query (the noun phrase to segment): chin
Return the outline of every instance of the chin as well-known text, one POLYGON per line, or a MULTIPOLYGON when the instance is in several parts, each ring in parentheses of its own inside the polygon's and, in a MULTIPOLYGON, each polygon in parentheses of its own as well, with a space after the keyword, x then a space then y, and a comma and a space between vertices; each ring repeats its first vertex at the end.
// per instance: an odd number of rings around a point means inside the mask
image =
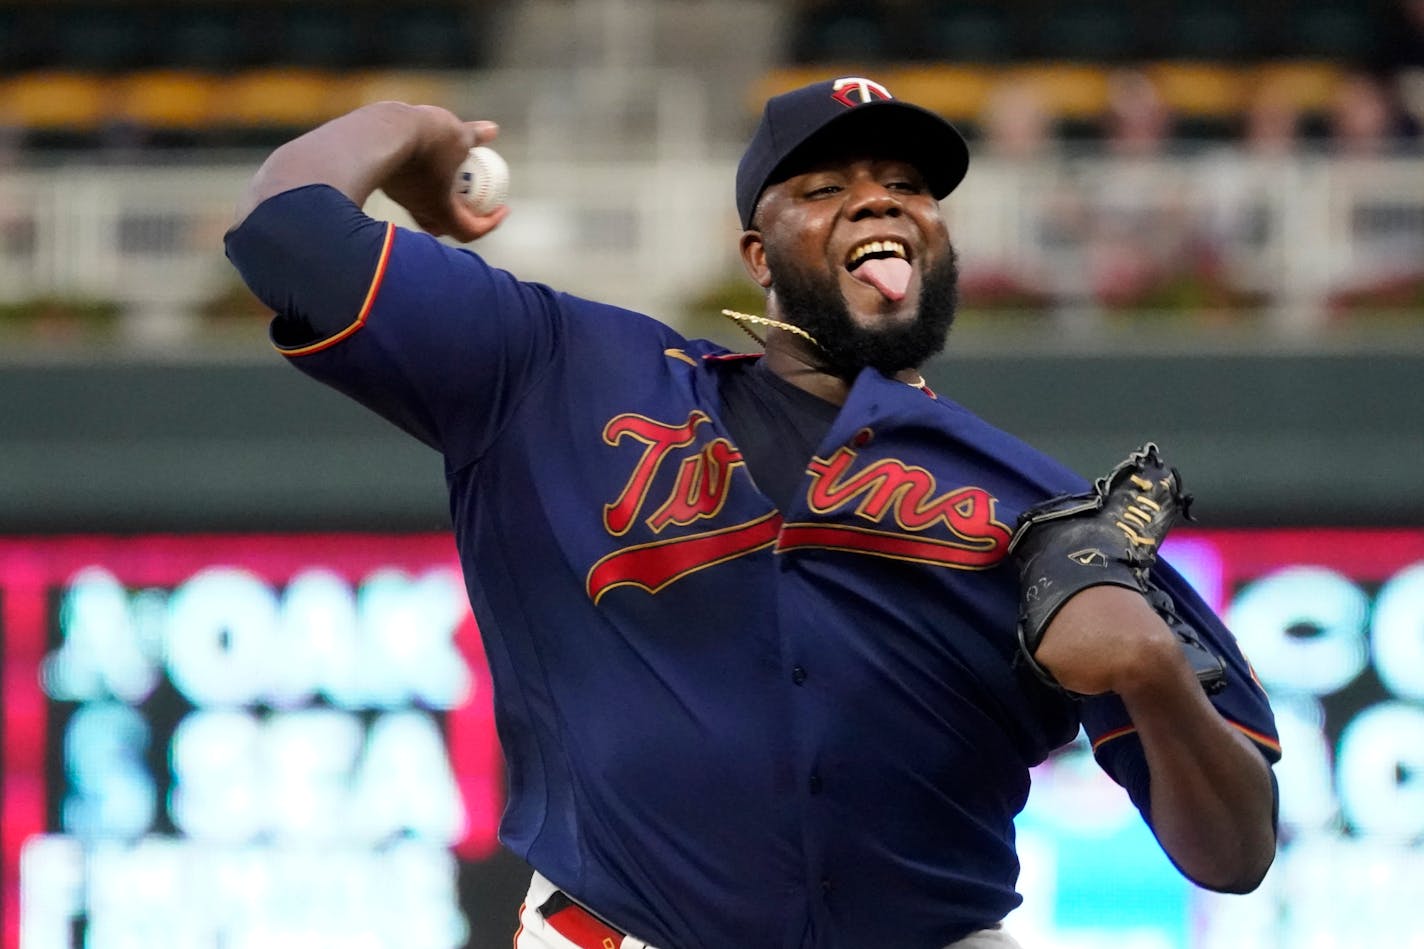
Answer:
POLYGON ((818 343, 833 374, 850 376, 867 365, 887 374, 922 365, 943 349, 955 312, 957 269, 952 255, 928 272, 914 274, 903 300, 891 301, 874 287, 856 280, 843 270, 838 281, 833 273, 813 270, 783 259, 768 246, 767 259, 775 277, 771 289, 776 294, 777 316, 807 331, 818 343))
POLYGON ((912 291, 899 301, 891 301, 882 297, 878 306, 868 308, 856 305, 848 300, 847 309, 854 324, 862 330, 871 331, 903 327, 915 323, 919 317, 919 291, 912 291))
POLYGON ((872 331, 877 329, 904 326, 912 323, 919 317, 920 303, 920 288, 917 282, 907 289, 905 297, 898 301, 893 301, 885 297, 876 290, 865 287, 857 281, 854 286, 842 288, 842 297, 845 308, 853 323, 863 330, 872 331))

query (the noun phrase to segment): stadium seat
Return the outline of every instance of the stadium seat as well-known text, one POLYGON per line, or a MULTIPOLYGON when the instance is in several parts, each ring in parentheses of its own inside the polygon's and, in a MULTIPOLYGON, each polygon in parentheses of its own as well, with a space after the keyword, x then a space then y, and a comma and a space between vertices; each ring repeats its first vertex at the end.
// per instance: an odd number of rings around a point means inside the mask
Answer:
POLYGON ((1280 94, 1284 100, 1304 113, 1322 113, 1328 110, 1344 73, 1344 67, 1336 63, 1320 61, 1281 61, 1262 64, 1249 70, 1248 83, 1253 91, 1271 90, 1280 94))
POLYGON ((970 123, 978 121, 995 83, 994 70, 990 67, 962 65, 901 68, 888 73, 885 82, 895 95, 934 111, 947 118, 960 123, 970 123))
POLYGON ((1208 62, 1160 62, 1146 66, 1145 71, 1164 102, 1175 114, 1190 119, 1227 120, 1239 114, 1244 106, 1246 91, 1242 71, 1234 66, 1208 62))
POLYGON ((229 128, 310 128, 346 111, 355 104, 352 86, 337 76, 327 72, 294 68, 275 67, 245 72, 224 83, 214 103, 212 119, 214 125, 229 128))
POLYGON ((54 70, 23 73, 0 82, 0 116, 4 116, 9 124, 31 130, 78 132, 94 131, 108 120, 112 86, 109 81, 86 73, 54 70))
POLYGON ((124 76, 115 84, 115 114, 141 128, 161 130, 202 130, 211 120, 219 81, 213 76, 199 72, 175 70, 161 70, 135 73, 124 76))
POLYGON ((1108 99, 1108 72, 1094 66, 1062 63, 1041 63, 1012 67, 1005 72, 1006 77, 1014 81, 1022 81, 1036 89, 1051 114, 1060 119, 1072 122, 1096 121, 1104 114, 1108 99))
POLYGON ((459 97, 451 87, 451 81, 429 71, 417 70, 372 70, 352 73, 345 79, 351 107, 387 100, 453 107, 459 97))

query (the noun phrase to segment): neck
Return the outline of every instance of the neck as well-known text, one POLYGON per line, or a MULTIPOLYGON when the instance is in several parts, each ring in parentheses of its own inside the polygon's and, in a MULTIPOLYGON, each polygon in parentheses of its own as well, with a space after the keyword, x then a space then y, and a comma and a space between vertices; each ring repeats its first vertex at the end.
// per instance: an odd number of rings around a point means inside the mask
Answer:
MULTIPOLYGON (((837 375, 826 368, 819 350, 798 337, 773 329, 768 333, 765 343, 764 363, 766 368, 799 388, 835 405, 845 405, 854 379, 837 375)), ((909 386, 921 388, 927 384, 919 369, 907 369, 896 373, 892 378, 909 386)))
POLYGON ((768 333, 765 343, 764 365, 772 372, 801 389, 819 398, 836 405, 845 405, 853 380, 846 379, 832 373, 825 368, 819 350, 797 337, 779 330, 773 330, 768 333))

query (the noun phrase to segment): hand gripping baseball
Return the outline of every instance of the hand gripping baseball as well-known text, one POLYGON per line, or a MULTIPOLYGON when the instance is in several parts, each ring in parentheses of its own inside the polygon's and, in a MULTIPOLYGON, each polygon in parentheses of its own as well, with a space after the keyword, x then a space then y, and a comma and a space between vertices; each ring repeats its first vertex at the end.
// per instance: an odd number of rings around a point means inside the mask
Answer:
POLYGON ((399 134, 406 147, 394 150, 393 164, 375 184, 391 199, 408 211, 417 227, 437 236, 450 236, 461 242, 469 242, 487 234, 500 224, 508 212, 507 208, 481 209, 472 205, 453 187, 459 167, 467 159, 472 148, 492 141, 498 134, 498 125, 487 121, 464 122, 445 109, 433 106, 400 106, 401 110, 392 122, 393 134, 399 134))
POLYGON ((1054 497, 1023 512, 1008 550, 1020 571, 1021 595, 1018 635, 1021 654, 1039 678, 1061 689, 1051 674, 1034 656, 1052 619, 1073 595, 1095 585, 1117 585, 1141 592, 1175 634, 1205 690, 1212 693, 1224 684, 1224 664, 1177 615, 1171 599, 1147 578, 1163 539, 1178 520, 1187 516, 1191 497, 1182 491, 1179 474, 1164 463, 1155 444, 1148 443, 1121 462, 1086 493, 1054 497))

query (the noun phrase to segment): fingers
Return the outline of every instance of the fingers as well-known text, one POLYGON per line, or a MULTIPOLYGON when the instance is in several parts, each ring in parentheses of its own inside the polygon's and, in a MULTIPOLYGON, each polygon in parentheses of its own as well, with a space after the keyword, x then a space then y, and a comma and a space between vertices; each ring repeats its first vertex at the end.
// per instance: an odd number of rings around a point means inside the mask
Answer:
POLYGON ((502 223, 509 213, 509 206, 503 205, 487 215, 476 215, 465 206, 457 210, 456 217, 450 236, 463 243, 474 241, 490 233, 502 223))
POLYGON ((463 243, 478 239, 498 227, 508 213, 503 207, 487 215, 475 214, 464 199, 452 191, 457 168, 472 147, 494 140, 499 132, 499 125, 489 120, 463 121, 444 108, 433 106, 415 106, 422 115, 422 140, 415 156, 394 172, 381 186, 387 195, 408 212, 417 227, 437 237, 450 237, 463 243))
POLYGON ((499 125, 493 121, 483 120, 477 120, 466 123, 467 129, 473 133, 472 146, 487 144, 497 138, 499 131, 499 125))

